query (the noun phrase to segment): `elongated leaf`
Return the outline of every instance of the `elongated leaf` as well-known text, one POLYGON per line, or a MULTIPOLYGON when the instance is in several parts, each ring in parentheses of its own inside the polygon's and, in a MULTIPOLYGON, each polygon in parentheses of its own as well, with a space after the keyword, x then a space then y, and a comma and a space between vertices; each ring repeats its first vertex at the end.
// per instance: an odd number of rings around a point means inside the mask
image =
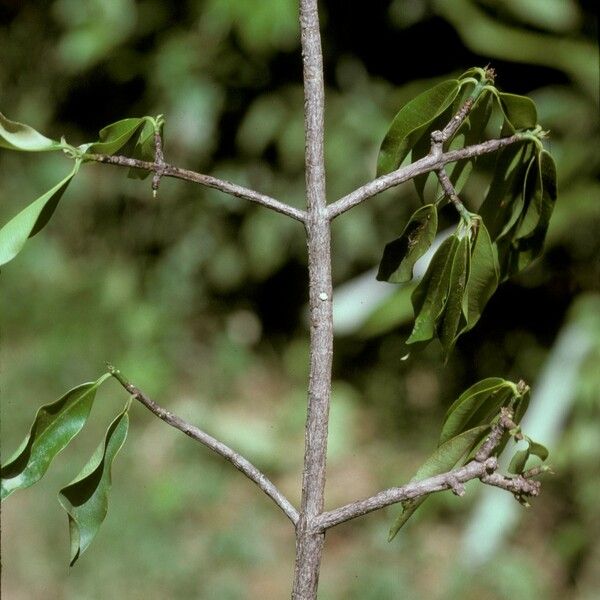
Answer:
POLYGON ((470 245, 469 237, 465 236, 459 243, 457 250, 454 256, 449 285, 449 291, 448 298, 441 322, 439 336, 446 358, 448 357, 454 345, 456 338, 462 314, 462 308, 468 276, 470 245))
POLYGON ((410 281, 413 276, 413 268, 415 263, 430 247, 435 237, 437 230, 437 211, 435 205, 426 205, 417 210, 412 216, 399 238, 389 243, 385 247, 377 275, 378 280, 393 283, 401 283, 410 281))
POLYGON ((0 113, 0 147, 13 150, 34 152, 60 150, 62 146, 60 142, 48 138, 43 135, 28 125, 10 120, 0 113))
POLYGON ((507 276, 522 270, 541 254, 550 220, 557 197, 556 168, 553 160, 549 153, 542 151, 538 159, 539 177, 537 185, 541 186, 541 194, 542 202, 540 218, 533 232, 529 236, 514 241, 507 252, 507 265, 506 270, 507 276))
POLYGON ((466 324, 460 333, 470 330, 474 327, 481 315, 485 306, 497 288, 499 280, 499 273, 498 260, 495 249, 491 241, 490 236, 484 224, 480 223, 478 228, 471 255, 469 276, 466 287, 463 306, 466 317, 466 324))
POLYGON ((506 93, 498 93, 498 97, 507 120, 514 130, 527 129, 533 129, 537 124, 537 112, 535 104, 529 97, 506 93))
POLYGON ((37 413, 29 434, 15 453, 1 469, 1 499, 3 500, 16 490, 27 488, 40 480, 53 460, 81 430, 86 422, 94 401, 96 390, 110 375, 105 374, 95 382, 86 383, 72 389, 54 403, 42 406, 37 413))
POLYGON ((536 154, 532 159, 526 173, 523 189, 523 200, 524 208, 517 228, 515 228, 514 239, 518 239, 527 237, 533 233, 540 221, 542 212, 543 192, 543 187, 539 165, 540 155, 536 154))
POLYGON ((411 298, 415 314, 415 322, 411 334, 406 343, 424 342, 432 339, 436 331, 436 326, 439 318, 443 312, 448 295, 450 276, 455 253, 459 243, 456 236, 450 236, 440 246, 433 258, 423 278, 413 293, 411 298))
POLYGON ((0 265, 6 264, 20 252, 29 237, 33 236, 45 226, 54 212, 63 194, 72 179, 78 171, 81 162, 77 161, 72 171, 63 180, 28 206, 14 217, 0 229, 0 265))
POLYGON ((140 129, 142 125, 146 122, 147 118, 127 118, 114 123, 102 129, 99 134, 100 141, 90 145, 87 151, 89 153, 94 153, 112 155, 121 149, 140 129))
POLYGON ((510 462, 508 468, 508 472, 515 474, 519 474, 523 472, 528 459, 530 455, 529 449, 516 451, 510 462))
POLYGON ((500 236, 506 234, 506 226, 512 219, 512 224, 520 217, 523 207, 522 196, 525 176, 533 154, 533 145, 529 144, 513 144, 501 150, 498 156, 492 180, 485 199, 478 212, 482 217, 492 240, 496 241, 500 236))
MULTIPOLYGON (((138 138, 131 157, 146 161, 153 161, 154 159, 155 148, 154 143, 155 125, 153 121, 149 119, 145 121, 138 138)), ((128 177, 134 179, 145 179, 151 172, 142 169, 132 168, 128 172, 128 177)))
POLYGON ((89 546, 93 540, 106 516, 108 509, 109 493, 111 486, 111 469, 114 459, 124 443, 127 435, 129 420, 126 409, 112 422, 108 429, 104 440, 98 447, 88 462, 74 480, 59 492, 59 502, 68 514, 70 537, 70 565, 72 566, 89 546))
POLYGON ((443 444, 463 431, 480 423, 473 422, 473 418, 485 403, 490 410, 485 412, 497 413, 506 399, 504 395, 498 393, 503 390, 508 390, 514 394, 515 388, 513 383, 500 378, 493 377, 485 379, 475 384, 464 392, 460 396, 450 407, 446 413, 440 434, 439 445, 443 444))
POLYGON ((459 80, 448 80, 424 92, 405 105, 396 115, 382 143, 378 159, 377 174, 382 175, 398 168, 422 133, 422 129, 449 106, 457 95, 460 85, 459 80))
MULTIPOLYGON (((472 449, 480 442, 489 430, 489 425, 484 425, 465 432, 449 440, 440 446, 436 450, 419 469, 411 481, 418 481, 444 473, 456 467, 463 457, 467 456, 472 449)), ((410 500, 402 503, 402 512, 395 521, 389 532, 388 541, 392 540, 412 515, 429 496, 424 496, 416 500, 410 500)))

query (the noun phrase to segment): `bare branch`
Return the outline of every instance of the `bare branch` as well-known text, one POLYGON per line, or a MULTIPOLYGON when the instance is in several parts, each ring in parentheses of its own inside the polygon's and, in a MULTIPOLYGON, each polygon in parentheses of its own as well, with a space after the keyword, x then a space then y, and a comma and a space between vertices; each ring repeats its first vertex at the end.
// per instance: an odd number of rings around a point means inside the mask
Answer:
POLYGON ((464 483, 474 479, 480 479, 483 483, 504 489, 512 493, 520 501, 529 496, 537 496, 540 491, 540 483, 524 475, 509 477, 496 472, 498 465, 497 458, 492 455, 499 446, 505 433, 515 427, 510 410, 502 407, 499 418, 472 460, 460 468, 419 481, 409 483, 404 486, 387 489, 371 497, 351 503, 336 509, 321 514, 316 520, 317 531, 324 531, 336 525, 396 503, 414 499, 444 490, 450 490, 461 497, 464 493, 464 483))
POLYGON ((322 513, 317 520, 316 526, 321 530, 326 530, 336 525, 396 503, 418 498, 435 492, 452 489, 459 490, 461 485, 473 479, 479 479, 497 468, 497 460, 492 457, 483 462, 473 461, 458 469, 419 481, 409 483, 404 486, 387 489, 369 498, 357 501, 328 512, 322 513))
POLYGON ((448 176, 444 168, 443 167, 436 172, 439 181, 445 194, 454 205, 459 214, 468 221, 470 217, 469 213, 458 196, 455 189, 448 176))
POLYGON ((506 146, 527 139, 523 134, 518 133, 508 137, 490 140, 474 145, 440 154, 430 154, 411 164, 384 175, 364 185, 328 206, 328 215, 330 219, 334 218, 366 200, 390 188, 414 178, 419 175, 433 171, 439 171, 444 165, 464 159, 482 155, 496 151, 506 146))
POLYGON ((240 471, 256 484, 261 490, 275 502, 288 517, 295 526, 298 521, 298 512, 277 487, 260 471, 251 463, 241 455, 210 435, 185 421, 168 410, 158 405, 143 392, 124 378, 120 371, 108 364, 108 370, 132 396, 163 421, 204 445, 230 462, 240 471))
POLYGON ((258 192, 216 177, 177 167, 170 164, 144 161, 119 155, 115 156, 98 154, 85 154, 84 159, 102 163, 125 167, 132 167, 152 172, 156 174, 161 173, 161 176, 180 179, 216 189, 232 196, 260 204, 266 207, 304 223, 306 219, 306 212, 288 205, 271 197, 258 192))
POLYGON ((310 364, 301 505, 300 516, 296 534, 296 554, 292 600, 312 600, 316 599, 320 566, 325 534, 314 530, 313 522, 323 510, 326 467, 333 344, 332 284, 331 263, 331 234, 326 199, 324 148, 324 87, 323 64, 317 0, 300 0, 299 11, 303 66, 304 99, 305 162, 307 213, 306 225, 308 254, 310 326, 310 364))

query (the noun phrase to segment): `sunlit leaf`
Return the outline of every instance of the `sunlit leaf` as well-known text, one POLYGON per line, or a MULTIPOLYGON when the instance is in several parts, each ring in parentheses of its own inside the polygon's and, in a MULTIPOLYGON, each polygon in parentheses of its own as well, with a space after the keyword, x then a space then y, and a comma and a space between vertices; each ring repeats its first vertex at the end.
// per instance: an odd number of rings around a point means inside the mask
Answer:
POLYGON ((422 93, 404 106, 395 117, 382 143, 378 159, 377 170, 378 175, 388 173, 398 168, 422 133, 422 129, 450 105, 458 93, 460 84, 458 80, 448 80, 422 93))
POLYGON ((504 390, 510 391, 512 396, 515 390, 514 384, 501 378, 494 377, 485 379, 475 384, 461 394, 459 398, 450 406, 445 416, 439 440, 440 445, 444 443, 467 429, 481 424, 475 417, 482 406, 486 404, 486 413, 496 414, 506 399, 505 395, 498 393, 504 390))
POLYGON ((146 116, 142 118, 127 118, 114 123, 103 128, 99 133, 99 141, 92 144, 88 147, 87 152, 92 153, 112 155, 121 149, 140 129, 147 120, 146 116))
MULTIPOLYGON (((464 432, 440 445, 419 469, 411 481, 418 481, 447 472, 455 468, 458 464, 483 438, 489 430, 489 425, 483 425, 464 432)), ((389 532, 388 541, 392 540, 412 515, 429 496, 423 496, 416 500, 409 500, 402 503, 402 512, 395 521, 389 532)))
MULTIPOLYGON (((155 157, 155 142, 154 138, 156 129, 158 127, 162 137, 162 127, 163 123, 162 114, 156 119, 150 118, 146 120, 140 132, 139 137, 131 155, 134 158, 150 162, 153 162, 155 157)), ((145 179, 151 173, 143 169, 131 168, 128 172, 128 177, 134 179, 145 179)))
POLYGON ((110 376, 106 374, 94 382, 83 384, 72 389, 54 403, 42 406, 38 411, 28 435, 14 454, 1 469, 1 499, 3 500, 16 490, 27 488, 40 480, 57 454, 61 452, 80 431, 85 424, 93 404, 97 387, 110 376))
POLYGON ((0 112, 0 147, 14 150, 35 152, 59 150, 63 147, 60 142, 48 138, 43 135, 28 125, 9 120, 0 112))
POLYGON ((27 240, 38 232, 46 225, 53 214, 64 192, 79 169, 80 161, 76 161, 74 168, 63 180, 20 212, 0 229, 0 265, 6 264, 20 252, 27 240))
POLYGON ((108 510, 109 494, 111 486, 111 468, 115 457, 123 445, 127 436, 129 420, 126 409, 112 422, 108 429, 104 440, 98 447, 92 456, 74 480, 59 492, 59 501, 68 514, 70 538, 70 565, 72 566, 89 546, 93 540, 106 516, 108 510))
POLYGON ((377 275, 377 280, 395 283, 409 282, 413 276, 413 268, 415 263, 430 247, 435 237, 437 230, 437 211, 435 205, 426 205, 417 210, 412 216, 399 238, 389 243, 385 247, 377 275))
POLYGON ((448 296, 449 284, 453 261, 459 243, 456 236, 449 236, 440 246, 432 259, 424 276, 412 295, 412 300, 415 316, 415 322, 411 334, 406 343, 424 342, 432 339, 435 333, 437 322, 443 311, 448 296))

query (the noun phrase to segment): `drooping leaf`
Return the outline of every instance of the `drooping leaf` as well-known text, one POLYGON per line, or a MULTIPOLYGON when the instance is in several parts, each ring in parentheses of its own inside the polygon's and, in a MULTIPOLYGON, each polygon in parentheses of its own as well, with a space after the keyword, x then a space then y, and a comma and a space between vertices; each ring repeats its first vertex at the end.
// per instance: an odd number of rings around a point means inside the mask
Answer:
POLYGON ((440 325, 439 332, 439 336, 446 358, 448 357, 454 345, 462 315, 462 307, 468 278, 470 246, 470 241, 468 235, 460 239, 453 261, 449 284, 449 292, 446 305, 440 325))
POLYGON ((430 247, 435 237, 437 230, 437 211, 435 205, 427 205, 418 209, 411 217, 400 237, 386 245, 383 254, 377 275, 377 280, 393 283, 402 283, 410 281, 413 276, 413 268, 415 263, 430 247))
POLYGON ((536 154, 532 159, 528 167, 525 178, 523 189, 523 211, 518 225, 515 229, 514 235, 514 239, 518 239, 527 237, 533 233, 540 221, 542 210, 542 202, 543 188, 539 166, 539 154, 536 154))
POLYGON ((505 117, 510 124, 513 130, 528 129, 532 129, 536 127, 537 123, 537 112, 535 104, 530 98, 523 96, 512 94, 499 92, 498 95, 505 117))
POLYGON ((536 258, 541 254, 549 224, 557 197, 556 168, 552 157, 545 151, 541 151, 538 160, 539 176, 537 185, 541 187, 541 211, 539 220, 533 232, 528 236, 513 241, 509 247, 505 261, 507 265, 505 269, 508 276, 524 269, 536 258))
POLYGON ((148 119, 146 116, 142 118, 127 118, 114 123, 103 128, 99 133, 99 141, 91 144, 86 151, 92 153, 112 155, 122 149, 139 130, 148 119))
POLYGON ((112 422, 108 429, 104 440, 98 447, 90 459, 74 480, 59 492, 59 502, 68 514, 70 538, 70 565, 73 566, 80 556, 89 546, 93 540, 106 516, 108 509, 109 493, 111 486, 111 469, 114 459, 124 443, 127 435, 129 421, 127 408, 112 422))
POLYGON ((61 452, 85 425, 93 403, 97 388, 110 376, 106 373, 96 381, 75 387, 54 403, 42 406, 37 413, 29 433, 18 449, 1 468, 1 499, 3 500, 16 490, 27 488, 40 480, 57 454, 61 452))
POLYGON ((497 288, 499 280, 499 270, 496 252, 484 223, 479 223, 471 255, 469 274, 463 304, 466 317, 466 323, 461 333, 469 330, 474 327, 481 315, 485 306, 497 288))
POLYGON ((512 382, 499 378, 494 377, 485 379, 475 384, 464 392, 460 396, 449 408, 445 416, 439 441, 440 445, 464 431, 482 423, 475 417, 485 403, 486 413, 497 414, 500 408, 506 400, 506 396, 498 392, 509 391, 512 396, 515 392, 515 386, 512 382))
POLYGON ((392 171, 398 168, 411 149, 415 142, 421 137, 422 131, 430 122, 450 105, 458 93, 460 85, 458 80, 453 79, 441 83, 419 95, 404 106, 396 115, 382 143, 379 154, 377 166, 377 172, 378 176, 392 171))
POLYGON ((509 221, 515 222, 520 216, 523 208, 522 196, 524 181, 533 152, 532 144, 524 144, 516 143, 510 145, 499 152, 492 180, 485 198, 478 212, 482 217, 492 240, 496 241, 500 236, 506 233, 506 226, 509 221))
MULTIPOLYGON (((472 449, 480 442, 489 430, 489 425, 483 425, 464 432, 440 445, 419 469, 411 481, 418 481, 447 472, 455 468, 463 457, 467 456, 472 449)), ((429 496, 423 496, 418 499, 402 502, 402 512, 395 521, 389 532, 388 541, 392 540, 412 515, 429 496)))
POLYGON ((63 180, 20 212, 0 229, 0 265, 6 264, 20 252, 29 237, 33 236, 45 226, 53 214, 62 196, 72 179, 79 170, 80 161, 76 161, 74 168, 63 180))
POLYGON ((28 125, 10 120, 0 113, 0 147, 13 150, 34 152, 60 150, 62 146, 60 142, 48 138, 43 135, 28 125))
POLYGON ((415 321, 411 335, 405 343, 410 344, 417 342, 426 342, 434 337, 438 320, 442 313, 448 296, 450 276, 455 253, 459 243, 457 237, 453 235, 448 238, 441 244, 433 258, 423 278, 411 296, 415 315, 415 321))

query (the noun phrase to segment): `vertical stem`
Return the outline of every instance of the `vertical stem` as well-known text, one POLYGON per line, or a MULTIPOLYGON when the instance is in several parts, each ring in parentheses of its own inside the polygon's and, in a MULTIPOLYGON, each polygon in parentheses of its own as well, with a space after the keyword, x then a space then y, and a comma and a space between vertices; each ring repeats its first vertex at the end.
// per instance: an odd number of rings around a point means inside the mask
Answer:
POLYGON ((295 600, 315 600, 325 534, 314 530, 315 518, 323 511, 333 346, 330 223, 327 215, 324 158, 324 95, 323 66, 317 0, 300 0, 300 20, 304 79, 306 192, 308 217, 306 222, 309 269, 310 344, 310 371, 308 389, 308 404, 305 434, 305 449, 300 516, 296 531, 296 556, 292 597, 295 600))

